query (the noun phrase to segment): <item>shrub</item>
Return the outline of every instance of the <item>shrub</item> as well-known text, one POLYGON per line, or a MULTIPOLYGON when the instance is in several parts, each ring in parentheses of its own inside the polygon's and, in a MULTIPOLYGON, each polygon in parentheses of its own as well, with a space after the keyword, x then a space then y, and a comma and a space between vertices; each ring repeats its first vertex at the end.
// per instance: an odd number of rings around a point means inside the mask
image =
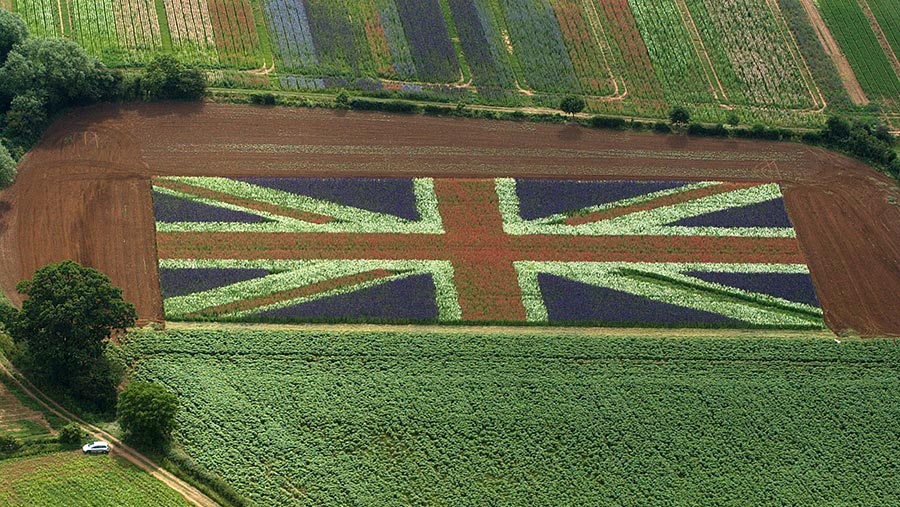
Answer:
POLYGON ((270 92, 265 93, 256 93, 250 95, 250 103, 258 105, 276 105, 277 101, 276 96, 270 92))
POLYGON ((81 441, 81 427, 75 423, 70 423, 59 430, 58 437, 57 436, 59 443, 66 444, 79 444, 81 441))
POLYGON ((118 417, 121 428, 129 439, 140 444, 153 447, 160 447, 163 442, 167 441, 176 423, 175 419, 179 406, 177 397, 158 384, 142 382, 133 382, 119 395, 118 408, 118 417))
POLYGON ((145 69, 141 81, 145 96, 149 100, 181 99, 186 100, 199 100, 205 95, 207 84, 206 76, 198 69, 189 68, 172 55, 162 54, 154 58, 145 69))
POLYGON ((669 116, 670 122, 674 125, 686 125, 690 123, 691 117, 690 113, 685 107, 681 106, 674 106, 670 111, 669 116))
POLYGON ((18 440, 10 435, 1 434, 0 437, 0 455, 9 455, 14 453, 20 449, 21 445, 18 440))
POLYGON ((8 53, 17 44, 23 41, 28 37, 28 33, 26 25, 22 18, 18 15, 0 8, 0 65, 4 62, 8 53))
POLYGON ((568 95, 561 100, 559 107, 565 113, 572 115, 579 113, 585 109, 586 105, 584 98, 578 95, 568 95))
POLYGON ((335 107, 342 109, 347 109, 351 107, 351 96, 347 90, 342 89, 335 97, 335 107))
POLYGON ((626 128, 626 122, 623 118, 619 118, 599 116, 595 116, 590 119, 590 126, 596 128, 604 128, 609 129, 622 130, 626 128))

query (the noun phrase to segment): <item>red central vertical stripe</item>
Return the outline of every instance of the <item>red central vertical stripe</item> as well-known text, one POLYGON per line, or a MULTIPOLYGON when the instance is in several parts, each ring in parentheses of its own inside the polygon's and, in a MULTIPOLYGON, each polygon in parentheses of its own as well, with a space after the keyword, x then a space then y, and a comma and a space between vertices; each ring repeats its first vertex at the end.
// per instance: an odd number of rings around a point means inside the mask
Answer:
POLYGON ((510 239, 503 231, 498 199, 493 180, 449 180, 435 179, 434 183, 440 213, 446 233, 444 238, 446 250, 443 255, 447 255, 453 264, 463 321, 525 321, 525 313, 516 271, 513 264, 517 256, 511 249, 510 239))

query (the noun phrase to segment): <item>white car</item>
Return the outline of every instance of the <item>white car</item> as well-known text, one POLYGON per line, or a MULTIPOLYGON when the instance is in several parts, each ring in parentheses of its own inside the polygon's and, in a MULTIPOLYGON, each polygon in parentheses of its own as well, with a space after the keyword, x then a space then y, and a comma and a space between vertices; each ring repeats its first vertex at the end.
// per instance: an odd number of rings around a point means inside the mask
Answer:
POLYGON ((84 454, 108 454, 110 450, 109 442, 101 441, 96 441, 84 445, 82 448, 84 454))

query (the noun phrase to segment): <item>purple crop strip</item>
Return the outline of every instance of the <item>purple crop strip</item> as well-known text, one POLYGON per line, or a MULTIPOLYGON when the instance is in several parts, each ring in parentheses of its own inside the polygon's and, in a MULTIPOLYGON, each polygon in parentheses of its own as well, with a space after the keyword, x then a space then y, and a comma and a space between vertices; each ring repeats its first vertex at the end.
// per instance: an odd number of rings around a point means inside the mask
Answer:
POLYGON ((385 213, 414 221, 420 218, 417 207, 412 179, 396 178, 373 179, 369 178, 330 178, 326 179, 308 178, 269 178, 251 177, 237 179, 246 183, 332 202, 380 213, 385 213))
POLYGON ((432 82, 455 82, 460 78, 458 61, 439 5, 438 0, 396 0, 398 11, 408 40, 411 53, 420 80, 432 82))
POLYGON ((206 223, 215 222, 260 223, 270 221, 254 214, 218 207, 154 191, 152 195, 156 222, 170 223, 177 222, 202 222, 206 223))
POLYGON ((201 292, 228 285, 265 276, 269 274, 268 270, 258 269, 249 269, 235 268, 231 269, 221 268, 182 268, 174 269, 160 268, 160 280, 162 296, 166 298, 186 295, 201 292))
POLYGON ((762 273, 705 272, 690 271, 683 274, 709 282, 757 293, 761 293, 795 302, 804 303, 816 307, 820 307, 810 275, 806 273, 776 273, 772 272, 762 273))
POLYGON ((548 311, 548 320, 552 323, 589 323, 621 325, 625 324, 676 325, 730 324, 740 322, 733 319, 717 314, 656 301, 617 290, 592 285, 545 273, 538 273, 538 281, 544 302, 548 311))
POLYGON ((610 203, 668 189, 678 188, 690 183, 683 181, 582 181, 539 179, 517 179, 516 184, 516 192, 520 202, 520 215, 523 219, 530 220, 540 218, 559 213, 572 212, 586 208, 610 203))
POLYGON ((726 209, 680 220, 667 225, 691 227, 724 227, 728 228, 739 227, 793 227, 786 211, 783 198, 777 198, 756 204, 726 209))
POLYGON ((436 321, 438 316, 435 286, 431 274, 420 274, 379 284, 375 286, 347 293, 315 300, 283 308, 259 313, 250 318, 271 321, 291 321, 320 319, 326 320, 377 321, 436 321))
POLYGON ((312 66, 318 63, 312 36, 303 3, 295 0, 266 0, 263 4, 272 37, 275 43, 275 50, 285 67, 296 69, 312 66))

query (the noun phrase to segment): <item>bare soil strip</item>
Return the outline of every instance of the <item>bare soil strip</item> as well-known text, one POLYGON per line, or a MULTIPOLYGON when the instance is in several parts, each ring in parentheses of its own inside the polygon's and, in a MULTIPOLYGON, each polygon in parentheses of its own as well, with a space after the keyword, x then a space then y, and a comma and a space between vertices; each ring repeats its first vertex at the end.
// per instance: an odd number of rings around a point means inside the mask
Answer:
POLYGON ((817 36, 825 51, 829 55, 836 66, 844 87, 854 104, 861 105, 869 104, 869 100, 858 81, 848 61, 841 51, 830 30, 815 5, 813 0, 800 0, 815 31, 817 36))
MULTIPOLYGON (((795 144, 713 139, 593 130, 570 126, 334 111, 204 104, 158 104, 135 106, 100 106, 71 113, 55 124, 21 165, 17 182, 0 197, 0 284, 14 302, 20 302, 14 284, 45 264, 71 258, 106 272, 136 306, 143 321, 163 319, 159 288, 155 228, 150 192, 150 176, 437 177, 531 177, 609 179, 673 179, 739 182, 780 182, 803 256, 808 264, 829 325, 835 332, 900 336, 900 312, 896 311, 896 294, 900 294, 900 205, 900 190, 893 181, 859 162, 826 151, 795 144)), ((311 246, 286 244, 292 250, 311 246)))

